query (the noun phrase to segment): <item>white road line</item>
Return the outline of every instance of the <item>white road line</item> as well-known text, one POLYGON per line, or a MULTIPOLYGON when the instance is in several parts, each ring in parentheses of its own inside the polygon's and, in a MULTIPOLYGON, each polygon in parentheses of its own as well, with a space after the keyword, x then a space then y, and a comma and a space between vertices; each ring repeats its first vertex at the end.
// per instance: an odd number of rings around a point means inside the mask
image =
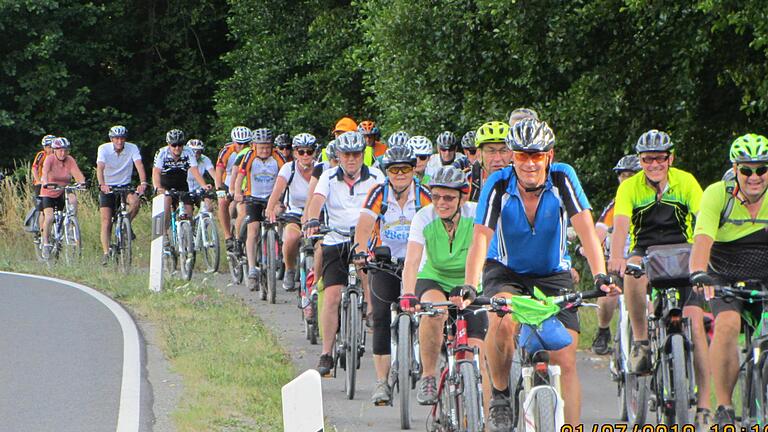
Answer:
POLYGON ((116 432, 138 432, 140 424, 140 394, 141 376, 140 343, 138 331, 132 318, 121 305, 98 291, 83 285, 68 281, 49 277, 11 272, 0 271, 0 274, 4 274, 50 281, 75 288, 93 297, 109 309, 117 319, 121 327, 123 335, 123 369, 120 399, 116 432))

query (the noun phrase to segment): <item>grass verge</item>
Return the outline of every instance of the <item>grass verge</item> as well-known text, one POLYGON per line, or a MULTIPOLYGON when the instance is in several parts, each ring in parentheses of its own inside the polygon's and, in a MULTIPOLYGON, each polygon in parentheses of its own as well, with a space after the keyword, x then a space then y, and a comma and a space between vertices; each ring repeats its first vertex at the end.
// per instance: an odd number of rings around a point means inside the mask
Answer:
MULTIPOLYGON (((221 292, 208 280, 197 276, 192 282, 168 281, 162 293, 151 293, 148 288, 147 272, 143 270, 127 275, 120 274, 112 267, 101 267, 98 240, 98 210, 96 201, 86 193, 80 196, 79 216, 83 232, 84 246, 82 262, 75 266, 56 265, 50 268, 35 260, 30 236, 22 231, 22 218, 33 202, 19 184, 7 179, 0 184, 0 270, 46 275, 78 282, 100 290, 127 307, 133 314, 158 326, 161 347, 175 372, 181 375, 184 385, 181 403, 173 415, 178 431, 208 431, 212 430, 245 431, 280 430, 282 426, 280 389, 294 374, 290 359, 274 337, 243 303, 221 292)), ((135 245, 138 266, 145 268, 148 261, 149 218, 146 207, 135 221, 138 241, 135 245)))

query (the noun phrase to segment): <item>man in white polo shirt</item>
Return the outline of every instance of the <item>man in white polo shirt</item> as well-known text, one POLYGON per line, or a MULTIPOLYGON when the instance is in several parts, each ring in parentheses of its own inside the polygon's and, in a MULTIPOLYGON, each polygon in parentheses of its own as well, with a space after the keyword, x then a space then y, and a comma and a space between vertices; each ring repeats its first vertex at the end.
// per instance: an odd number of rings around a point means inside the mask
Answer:
MULTIPOLYGON (((381 170, 363 165, 363 152, 366 146, 363 135, 355 131, 342 133, 336 140, 335 150, 339 160, 339 166, 325 171, 319 178, 308 211, 308 218, 304 228, 308 235, 313 235, 321 224, 318 219, 321 209, 325 206, 329 226, 345 232, 357 224, 368 190, 374 185, 383 182, 385 177, 381 170)), ((322 352, 317 370, 321 376, 328 375, 333 367, 331 352, 338 325, 338 310, 341 297, 341 290, 348 280, 348 268, 351 242, 349 238, 335 233, 329 233, 324 237, 322 249, 324 292, 321 314, 322 341, 322 352)))
MULTIPOLYGON (((102 259, 102 265, 107 265, 109 258, 109 242, 112 226, 112 215, 119 203, 119 198, 110 188, 115 187, 124 187, 130 185, 133 173, 134 167, 138 173, 141 184, 135 189, 138 194, 143 194, 147 188, 146 174, 139 150, 135 144, 126 142, 127 130, 124 126, 116 125, 111 128, 109 132, 110 142, 99 146, 97 156, 97 178, 100 190, 99 199, 101 226, 100 238, 104 255, 102 259)), ((132 221, 139 209, 139 199, 136 193, 132 193, 126 196, 126 200, 129 206, 129 217, 132 221)))

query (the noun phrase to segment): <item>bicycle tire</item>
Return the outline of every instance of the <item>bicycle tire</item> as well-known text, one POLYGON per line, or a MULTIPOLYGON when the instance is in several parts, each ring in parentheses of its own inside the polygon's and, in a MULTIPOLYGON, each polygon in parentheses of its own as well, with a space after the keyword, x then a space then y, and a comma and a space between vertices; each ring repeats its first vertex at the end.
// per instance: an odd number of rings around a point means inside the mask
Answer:
POLYGON ((267 266, 267 273, 266 277, 267 281, 268 301, 271 304, 275 304, 276 300, 277 272, 278 274, 277 249, 279 246, 277 240, 277 234, 274 228, 270 228, 267 233, 266 244, 266 250, 267 254, 266 258, 267 266))
POLYGON ((260 268, 259 278, 257 281, 257 287, 260 291, 260 298, 262 301, 266 301, 268 296, 267 277, 267 269, 265 255, 266 257, 265 244, 264 239, 261 239, 255 247, 257 256, 256 261, 260 268))
POLYGON ((558 430, 556 426, 555 411, 557 407, 557 396, 554 388, 537 390, 534 397, 534 415, 537 432, 557 432, 558 430))
POLYGON ((171 276, 175 273, 178 262, 177 249, 177 240, 176 229, 173 229, 169 228, 165 235, 166 235, 168 241, 167 250, 164 246, 164 255, 163 253, 164 261, 164 269, 169 276, 171 276))
POLYGON ((475 370, 474 363, 466 361, 459 363, 459 372, 461 380, 459 403, 460 426, 462 431, 471 432, 482 432, 484 428, 482 417, 483 408, 482 403, 482 390, 480 386, 479 372, 475 370))
POLYGON ((64 256, 65 262, 69 265, 75 264, 81 258, 81 244, 79 224, 76 217, 72 216, 65 220, 63 242, 61 246, 64 252, 64 256))
POLYGON ((455 425, 450 413, 455 412, 457 404, 453 394, 451 394, 450 387, 447 382, 448 378, 448 374, 443 369, 440 374, 440 379, 438 382, 438 389, 441 389, 438 394, 437 406, 433 411, 433 423, 436 427, 435 430, 442 431, 451 431, 458 430, 458 424, 455 425))
POLYGON ((309 324, 309 341, 311 345, 317 345, 319 337, 318 316, 319 311, 318 304, 318 300, 316 295, 310 295, 310 306, 312 309, 312 318, 309 324))
POLYGON ((117 238, 115 243, 117 246, 117 251, 118 255, 117 260, 119 269, 124 273, 130 272, 132 260, 132 227, 130 219, 127 217, 120 218, 120 234, 117 238))
POLYGON ((357 293, 352 291, 348 295, 347 330, 345 345, 346 374, 345 385, 346 396, 350 400, 354 399, 356 382, 356 375, 358 367, 359 359, 358 355, 361 336, 359 332, 361 319, 362 320, 358 306, 359 301, 357 293))
POLYGON ((218 272, 220 264, 220 245, 217 228, 212 218, 208 217, 204 217, 198 229, 201 231, 201 238, 202 242, 201 249, 206 266, 206 273, 214 273, 218 272))
POLYGON ((234 253, 228 252, 227 255, 227 260, 229 268, 229 271, 232 283, 236 285, 242 285, 244 275, 239 260, 234 253))
POLYGON ((195 260, 194 242, 191 225, 188 221, 181 221, 178 226, 179 232, 179 261, 182 278, 187 281, 191 280, 194 268, 195 260))
MULTIPOLYGON (((739 359, 739 364, 744 364, 745 368, 740 370, 738 377, 740 385, 741 403, 742 407, 741 414, 742 418, 741 420, 743 424, 756 424, 757 422, 755 413, 756 405, 750 402, 754 400, 753 383, 754 381, 753 362, 751 358, 751 350, 750 352, 750 357, 748 361, 742 358, 739 359)), ((740 357, 743 355, 740 351, 740 357)))
MULTIPOLYGON (((632 374, 627 371, 622 371, 621 383, 623 382, 620 398, 624 404, 622 415, 624 414, 623 420, 625 420, 631 425, 640 425, 645 424, 647 414, 648 398, 648 377, 632 374)), ((631 327, 629 330, 629 342, 628 346, 632 346, 633 337, 631 327)), ((620 342, 617 348, 621 348, 620 342)))
POLYGON ((686 361, 685 344, 682 335, 678 334, 673 334, 670 339, 671 355, 670 361, 673 393, 675 398, 674 407, 674 420, 678 425, 682 426, 690 422, 690 414, 689 410, 690 406, 689 396, 688 392, 689 386, 686 368, 686 361))
POLYGON ((400 416, 401 429, 406 430, 410 429, 411 425, 411 409, 410 402, 412 377, 410 367, 412 362, 411 319, 409 315, 405 314, 401 314, 398 318, 397 337, 397 386, 399 394, 400 416))
POLYGON ((768 383, 768 363, 764 354, 761 354, 762 358, 761 371, 759 380, 753 383, 753 388, 755 389, 761 410, 758 414, 760 419, 757 423, 765 425, 768 418, 768 409, 765 405, 768 401, 768 395, 767 393, 768 389, 766 383, 768 383))

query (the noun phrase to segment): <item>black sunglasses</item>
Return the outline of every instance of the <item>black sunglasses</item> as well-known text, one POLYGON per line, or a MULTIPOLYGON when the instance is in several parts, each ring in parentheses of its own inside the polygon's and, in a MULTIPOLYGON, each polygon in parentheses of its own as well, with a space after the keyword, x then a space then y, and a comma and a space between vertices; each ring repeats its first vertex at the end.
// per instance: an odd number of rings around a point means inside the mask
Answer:
POLYGON ((417 156, 418 159, 423 161, 429 159, 430 156, 420 155, 417 156))
POLYGON ((768 172, 768 166, 764 165, 753 170, 749 167, 745 166, 739 166, 738 169, 741 174, 747 177, 751 177, 753 173, 758 176, 762 176, 768 172))
POLYGON ((469 148, 465 149, 466 154, 475 155, 477 151, 477 148, 469 148))
POLYGON ((306 149, 297 149, 296 151, 298 155, 302 156, 306 155, 310 155, 310 156, 314 154, 314 150, 306 149))
POLYGON ((181 147, 185 145, 182 143, 176 143, 174 144, 168 144, 172 147, 181 147))

